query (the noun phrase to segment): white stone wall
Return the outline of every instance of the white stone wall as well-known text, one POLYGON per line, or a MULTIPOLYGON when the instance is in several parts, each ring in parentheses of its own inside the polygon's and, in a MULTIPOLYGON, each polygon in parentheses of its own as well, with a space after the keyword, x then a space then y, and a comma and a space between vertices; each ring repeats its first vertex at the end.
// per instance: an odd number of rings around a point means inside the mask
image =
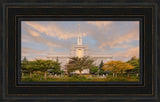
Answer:
MULTIPOLYGON (((97 66, 99 66, 99 65, 103 59, 103 63, 107 63, 108 61, 112 60, 112 56, 104 53, 103 54, 101 53, 90 53, 87 45, 73 45, 71 48, 71 49, 70 53, 60 54, 56 54, 52 55, 52 54, 46 58, 53 60, 53 61, 57 61, 56 60, 58 56, 58 60, 61 64, 61 70, 62 70, 66 71, 66 67, 65 66, 69 60, 69 57, 76 56, 77 56, 77 49, 82 49, 83 51, 83 55, 85 56, 89 56, 94 60, 94 64, 97 66)), ((89 73, 89 69, 86 69, 82 71, 82 75, 84 73, 89 73)), ((80 73, 77 71, 73 72, 76 73, 80 73)))
MULTIPOLYGON (((108 61, 112 60, 112 57, 90 57, 94 59, 94 63, 96 66, 100 66, 99 65, 103 59, 103 63, 107 63, 108 61)), ((69 61, 69 57, 58 57, 58 62, 61 63, 61 70, 62 70, 66 71, 66 67, 65 66, 68 62, 69 61)), ((85 73, 85 74, 89 73, 89 69, 86 69, 82 71, 82 75, 83 74, 85 73)), ((56 61, 57 57, 48 57, 48 59, 53 59, 51 60, 56 61)), ((74 73, 79 73, 79 71, 75 71, 74 73)))

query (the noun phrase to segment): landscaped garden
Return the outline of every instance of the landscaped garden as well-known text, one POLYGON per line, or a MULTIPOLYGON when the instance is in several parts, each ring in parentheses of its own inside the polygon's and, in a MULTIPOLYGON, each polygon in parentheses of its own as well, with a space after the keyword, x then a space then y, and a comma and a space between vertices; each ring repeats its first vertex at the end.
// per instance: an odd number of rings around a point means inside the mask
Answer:
POLYGON ((61 63, 58 62, 58 58, 57 61, 47 60, 42 60, 38 59, 34 61, 28 61, 25 57, 23 60, 21 64, 21 81, 139 81, 139 59, 135 57, 133 57, 129 60, 127 62, 117 61, 110 61, 104 64, 102 60, 98 67, 97 65, 96 67, 93 63, 95 61, 88 57, 84 57, 80 58, 76 57, 72 57, 68 63, 66 65, 67 72, 60 70, 61 66, 60 67, 61 63), (82 74, 82 71, 85 69, 89 69, 89 73, 87 74, 82 74), (77 70, 80 72, 77 74, 73 74, 72 72, 76 71, 77 70))

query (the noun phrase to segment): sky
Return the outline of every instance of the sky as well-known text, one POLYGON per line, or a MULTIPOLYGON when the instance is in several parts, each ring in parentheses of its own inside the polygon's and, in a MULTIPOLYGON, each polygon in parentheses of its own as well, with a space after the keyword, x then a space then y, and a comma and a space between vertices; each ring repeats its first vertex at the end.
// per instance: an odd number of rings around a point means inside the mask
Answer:
POLYGON ((21 58, 27 57, 28 60, 32 60, 36 58, 46 59, 46 55, 47 57, 49 53, 69 53, 70 49, 73 44, 77 44, 77 38, 78 34, 82 35, 83 37, 83 43, 84 45, 88 45, 89 47, 90 52, 103 53, 111 54, 113 56, 113 60, 120 60, 125 61, 129 60, 132 56, 136 56, 139 57, 139 21, 22 21, 21 24, 21 40, 22 38, 21 47, 21 53, 22 57, 21 58))

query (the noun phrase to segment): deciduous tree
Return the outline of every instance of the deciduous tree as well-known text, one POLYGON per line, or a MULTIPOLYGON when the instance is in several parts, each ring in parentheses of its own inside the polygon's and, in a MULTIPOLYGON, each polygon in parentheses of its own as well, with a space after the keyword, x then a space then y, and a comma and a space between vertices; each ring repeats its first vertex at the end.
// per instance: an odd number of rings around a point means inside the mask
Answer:
POLYGON ((66 65, 68 73, 72 72, 76 70, 77 70, 80 72, 80 76, 82 73, 81 72, 85 69, 89 69, 93 67, 93 64, 94 60, 93 60, 89 57, 87 56, 85 56, 80 58, 78 57, 71 57, 68 64, 66 65))
POLYGON ((116 78, 117 76, 118 75, 116 74, 121 73, 121 75, 127 70, 133 69, 134 67, 128 63, 127 63, 120 61, 110 61, 106 63, 105 63, 103 68, 102 69, 106 70, 104 71, 109 71, 113 72, 113 75, 114 73, 116 78))

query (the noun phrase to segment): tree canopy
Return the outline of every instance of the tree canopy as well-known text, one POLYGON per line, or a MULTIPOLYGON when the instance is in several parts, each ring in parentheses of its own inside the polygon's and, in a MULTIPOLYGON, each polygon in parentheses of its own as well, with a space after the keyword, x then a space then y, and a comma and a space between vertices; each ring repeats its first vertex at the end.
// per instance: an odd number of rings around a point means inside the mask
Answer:
POLYGON ((138 58, 134 56, 129 60, 126 62, 130 64, 135 67, 134 68, 134 69, 129 70, 134 73, 139 73, 140 64, 139 63, 139 58, 138 58))
POLYGON ((93 62, 95 61, 88 56, 85 56, 80 58, 78 57, 71 57, 68 64, 66 65, 68 73, 78 70, 80 73, 81 75, 81 72, 85 69, 89 69, 93 67, 93 62))
POLYGON ((120 61, 110 61, 106 63, 105 63, 103 68, 101 69, 104 69, 106 71, 110 71, 116 74, 116 78, 117 77, 117 73, 121 73, 121 74, 125 72, 127 70, 133 69, 134 68, 131 64, 120 61))
POLYGON ((98 74, 98 70, 99 70, 98 66, 92 66, 94 67, 90 68, 90 73, 93 74, 98 74))

